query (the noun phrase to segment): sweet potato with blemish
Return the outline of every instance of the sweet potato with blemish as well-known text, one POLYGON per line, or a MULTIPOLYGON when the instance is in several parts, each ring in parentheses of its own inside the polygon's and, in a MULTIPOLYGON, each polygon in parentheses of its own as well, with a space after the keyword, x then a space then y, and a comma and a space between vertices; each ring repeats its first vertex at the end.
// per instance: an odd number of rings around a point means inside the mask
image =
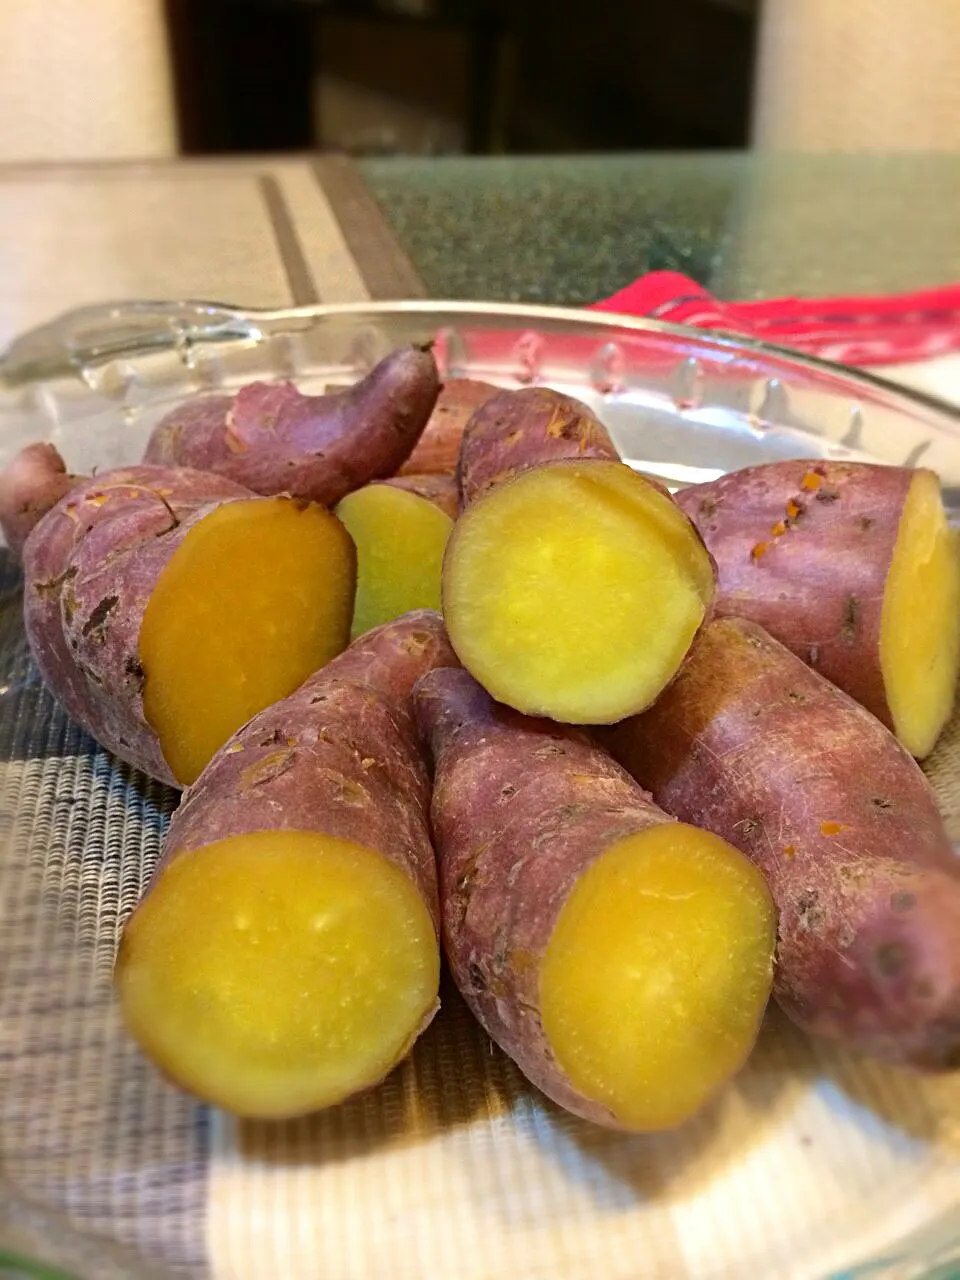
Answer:
POLYGON ((928 755, 951 713, 960 665, 960 553, 944 512, 939 482, 934 472, 859 463, 786 461, 756 466, 680 492, 677 500, 697 525, 718 566, 717 613, 752 619, 882 720, 918 759, 928 755))
POLYGON ((392 480, 372 483, 344 497, 334 510, 352 537, 357 550, 357 583, 352 628, 354 638, 411 610, 423 608, 439 609, 441 602, 441 569, 445 547, 456 518, 448 514, 450 497, 457 502, 457 490, 452 478, 438 476, 402 477, 392 480))
POLYGON ((438 863, 444 947, 457 985, 482 1025, 532 1082, 565 1108, 596 1123, 632 1130, 658 1130, 678 1125, 695 1113, 741 1067, 753 1044, 772 983, 775 913, 764 879, 737 850, 715 836, 670 820, 609 756, 583 732, 524 717, 494 702, 465 671, 434 670, 415 687, 416 710, 435 761, 432 820, 438 863))
POLYGON ((348 644, 355 580, 355 551, 348 534, 333 514, 318 505, 283 497, 262 499, 225 477, 185 469, 139 465, 78 482, 34 527, 24 543, 24 614, 27 639, 44 681, 72 718, 115 754, 147 773, 175 786, 190 783, 224 740, 251 715, 289 692, 348 644))
POLYGON ((525 713, 573 723, 612 723, 648 706, 676 674, 711 606, 715 571, 698 532, 667 491, 620 463, 605 431, 586 406, 556 392, 538 389, 498 395, 474 415, 465 431, 460 458, 460 482, 465 505, 448 542, 443 565, 442 602, 448 633, 462 663, 495 698, 525 713))
POLYGON ((505 390, 487 400, 471 416, 464 429, 457 466, 462 502, 466 506, 491 488, 530 466, 558 460, 594 458, 619 462, 619 454, 604 426, 588 407, 579 400, 543 386, 515 391, 505 390))
POLYGON ((373 479, 391 476, 410 455, 434 408, 439 390, 437 366, 429 347, 406 346, 389 354, 363 379, 348 388, 316 396, 303 395, 291 382, 249 384, 233 396, 202 396, 184 403, 165 417, 152 433, 143 459, 150 463, 191 467, 224 475, 254 492, 267 495, 286 493, 332 506, 348 493, 373 479))
POLYGON ((452 473, 456 467, 464 428, 472 413, 500 389, 486 382, 462 378, 451 378, 443 384, 432 413, 410 456, 398 470, 398 474, 452 473))
POLYGON ((0 525, 6 544, 15 558, 21 559, 24 542, 35 525, 53 506, 83 478, 69 474, 61 456, 52 444, 39 442, 24 447, 0 472, 0 525))
POLYGON ((801 1027, 889 1061, 930 1069, 960 1067, 960 866, 945 833, 932 790, 915 761, 877 719, 753 623, 732 618, 716 620, 706 627, 681 674, 651 710, 614 728, 609 737, 616 755, 662 807, 680 819, 706 828, 741 848, 765 874, 780 913, 776 993, 782 1007, 801 1027))
POLYGON ((438 1009, 439 921, 435 861, 429 833, 430 781, 413 714, 410 689, 426 671, 455 662, 438 615, 422 610, 363 637, 289 697, 250 720, 215 756, 174 814, 158 869, 125 929, 115 971, 125 1023, 149 1056, 176 1082, 206 1100, 248 1117, 291 1117, 326 1107, 376 1083, 404 1056, 438 1009))

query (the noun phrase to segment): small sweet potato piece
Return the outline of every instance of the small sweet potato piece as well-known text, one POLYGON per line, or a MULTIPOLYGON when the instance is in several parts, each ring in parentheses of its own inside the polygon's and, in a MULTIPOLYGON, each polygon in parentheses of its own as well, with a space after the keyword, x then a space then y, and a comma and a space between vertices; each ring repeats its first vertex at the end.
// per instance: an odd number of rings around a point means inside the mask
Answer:
POLYGON ((960 665, 960 553, 944 512, 939 483, 933 472, 858 463, 787 461, 756 466, 680 492, 677 499, 697 525, 718 565, 717 614, 749 617, 881 719, 918 759, 929 754, 951 713, 960 665))
POLYGON ((441 505, 407 486, 388 482, 375 482, 349 494, 336 506, 336 513, 354 541, 357 551, 357 582, 352 631, 354 637, 417 608, 440 608, 442 559, 454 522, 441 505))
POLYGON ((7 545, 14 557, 18 559, 22 557, 23 544, 36 523, 81 479, 68 473, 63 459, 52 444, 39 442, 24 447, 0 473, 0 525, 7 545))
POLYGON ((432 413, 410 456, 399 469, 398 474, 452 473, 456 467, 464 428, 472 413, 500 389, 483 381, 452 377, 443 384, 432 413))
POLYGON ((225 475, 255 492, 268 495, 286 493, 332 506, 348 493, 374 479, 392 475, 409 456, 436 403, 440 383, 434 358, 428 348, 408 346, 390 353, 363 379, 351 387, 318 396, 304 396, 290 383, 251 383, 233 396, 204 396, 188 401, 167 415, 155 428, 144 454, 145 462, 192 467, 225 475))
POLYGON ((527 467, 557 460, 596 458, 608 461, 619 461, 619 455, 604 426, 586 405, 574 398, 548 388, 536 387, 513 391, 500 391, 473 413, 464 429, 458 463, 458 475, 463 505, 467 505, 489 489, 527 467))
POLYGON ((382 483, 414 493, 433 503, 453 520, 458 517, 460 509, 459 486, 453 473, 406 473, 387 479, 382 483))
POLYGON ((187 793, 172 820, 161 862, 123 933, 115 974, 125 1023, 147 1054, 175 1081, 201 1098, 245 1116, 287 1118, 329 1106, 380 1081, 407 1052, 438 1009, 439 953, 436 872, 428 825, 430 782, 409 698, 414 682, 435 665, 455 662, 438 614, 414 613, 364 637, 288 698, 262 712, 230 739, 187 793))
POLYGON ((558 461, 521 470, 473 499, 458 520, 446 548, 442 582, 443 610, 450 638, 462 663, 495 698, 523 712, 572 723, 611 723, 649 706, 678 671, 711 605, 714 567, 693 525, 665 492, 619 462, 587 459, 558 461))
POLYGON ((780 914, 776 994, 786 1013, 805 1030, 842 1041, 868 1055, 929 1069, 960 1067, 960 866, 944 830, 931 788, 914 760, 876 718, 752 623, 728 617, 708 624, 679 677, 651 710, 618 726, 608 735, 617 756, 666 811, 712 831, 740 847, 765 873, 780 914))
POLYGON ((225 477, 182 469, 142 465, 106 473, 73 489, 35 526, 24 544, 24 614, 27 637, 42 677, 71 717, 119 757, 173 786, 191 782, 218 746, 253 713, 291 691, 348 643, 355 582, 355 549, 344 527, 326 508, 288 498, 258 498, 225 477))
POLYGON ((770 991, 776 928, 774 908, 763 878, 735 848, 712 835, 670 820, 584 732, 524 717, 495 703, 465 671, 436 670, 423 678, 414 690, 418 717, 435 759, 435 779, 431 815, 438 860, 444 947, 456 983, 481 1024, 533 1083, 566 1109, 595 1122, 632 1131, 676 1127, 699 1110, 741 1066, 752 1048, 770 991))

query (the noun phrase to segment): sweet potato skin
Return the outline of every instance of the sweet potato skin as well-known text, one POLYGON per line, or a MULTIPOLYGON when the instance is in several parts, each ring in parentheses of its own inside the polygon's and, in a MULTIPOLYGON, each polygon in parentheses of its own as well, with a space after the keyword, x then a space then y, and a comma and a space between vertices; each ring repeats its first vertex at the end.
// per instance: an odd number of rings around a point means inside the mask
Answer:
POLYGON ((429 349, 409 346, 391 353, 356 385, 320 396, 304 396, 292 383, 252 383, 233 396, 205 396, 187 402, 168 414, 154 429, 143 459, 154 464, 187 466, 224 475, 252 491, 266 495, 286 493, 332 506, 348 493, 371 480, 391 476, 411 452, 432 411, 440 388, 435 360, 429 349))
POLYGON ((580 1094, 557 1064, 543 1029, 539 1009, 539 964, 564 903, 580 874, 616 840, 670 820, 586 733, 547 721, 529 719, 495 702, 464 670, 437 670, 424 677, 415 688, 416 715, 434 758, 435 774, 431 813, 437 851, 445 952, 458 988, 482 1025, 536 1086, 566 1109, 597 1124, 618 1127, 608 1108, 580 1094))
POLYGON ((915 761, 872 715, 751 622, 726 617, 705 628, 685 668, 653 708, 603 735, 615 754, 663 808, 681 820, 709 829, 743 850, 765 874, 781 917, 775 994, 787 1014, 807 1031, 841 1040, 866 1054, 927 1070, 960 1066, 960 866, 947 839, 932 791, 915 761))
POLYGON ((464 430, 457 470, 462 503, 466 506, 491 488, 530 466, 565 459, 597 458, 619 462, 619 455, 605 428, 587 406, 574 398, 545 387, 533 387, 515 391, 500 391, 474 412, 464 430))
POLYGON ((68 474, 64 460, 52 443, 36 442, 23 448, 0 473, 0 528, 11 553, 17 560, 22 558, 23 546, 33 527, 60 499, 84 478, 68 474))
POLYGON ((697 526, 718 566, 717 616, 739 616, 755 622, 892 728, 880 665, 880 630, 884 588, 897 536, 900 514, 915 470, 869 464, 797 460, 758 465, 679 492, 676 499, 697 526))
POLYGON ((252 497, 248 491, 226 478, 185 469, 141 465, 112 471, 84 482, 61 499, 32 530, 24 546, 24 622, 29 645, 43 679, 70 716, 110 751, 145 772, 174 786, 178 785, 161 753, 156 735, 145 719, 143 701, 144 674, 138 659, 138 641, 144 610, 161 572, 193 526, 221 502, 252 497))
POLYGON ((459 486, 453 473, 407 473, 382 481, 382 483, 411 492, 431 502, 452 519, 456 521, 460 510, 459 486))
POLYGON ((261 712, 236 733, 213 758, 197 782, 187 789, 173 818, 154 878, 179 855, 232 836, 276 829, 314 831, 371 847, 400 868, 415 884, 428 907, 439 935, 439 910, 435 862, 429 831, 430 777, 413 713, 411 691, 417 680, 435 666, 456 664, 438 613, 421 609, 365 634, 286 699, 261 712))
POLYGON ((472 413, 500 390, 487 382, 463 378, 454 378, 444 382, 430 417, 410 456, 397 471, 399 475, 414 475, 436 473, 452 473, 456 467, 464 428, 472 413))

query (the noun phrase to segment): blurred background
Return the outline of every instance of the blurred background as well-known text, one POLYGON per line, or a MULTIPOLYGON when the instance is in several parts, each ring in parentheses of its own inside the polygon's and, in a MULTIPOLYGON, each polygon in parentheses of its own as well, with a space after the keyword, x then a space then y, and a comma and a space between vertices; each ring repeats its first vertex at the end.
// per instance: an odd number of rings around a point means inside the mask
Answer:
POLYGON ((689 150, 755 147, 772 150, 897 150, 960 149, 960 2, 952 0, 773 0, 83 0, 30 0, 30 4, 0 4, 0 160, 50 160, 337 150, 353 155, 430 155, 689 150))

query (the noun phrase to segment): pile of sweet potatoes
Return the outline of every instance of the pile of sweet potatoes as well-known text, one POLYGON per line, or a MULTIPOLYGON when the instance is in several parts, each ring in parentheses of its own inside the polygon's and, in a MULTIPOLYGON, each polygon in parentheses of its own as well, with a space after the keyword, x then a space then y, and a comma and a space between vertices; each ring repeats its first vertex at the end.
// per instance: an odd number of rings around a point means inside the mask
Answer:
POLYGON ((308 397, 286 382, 186 402, 155 427, 141 464, 91 477, 73 476, 52 445, 31 445, 0 475, 0 526, 23 564, 25 628, 39 672, 69 714, 115 755, 184 790, 157 870, 124 931, 115 976, 125 1022, 148 1055, 183 1088, 244 1116, 302 1115, 378 1083, 404 1056, 436 1013, 442 961, 485 1030, 554 1102, 593 1122, 640 1132, 677 1126, 698 1112, 747 1061, 771 993, 799 1026, 890 1062, 933 1071, 960 1067, 960 868, 920 765, 950 719, 960 663, 960 552, 931 471, 801 460, 756 466, 674 495, 624 465, 601 421, 581 402, 541 386, 514 391, 459 379, 442 386, 430 347, 396 350, 355 386, 308 397))

